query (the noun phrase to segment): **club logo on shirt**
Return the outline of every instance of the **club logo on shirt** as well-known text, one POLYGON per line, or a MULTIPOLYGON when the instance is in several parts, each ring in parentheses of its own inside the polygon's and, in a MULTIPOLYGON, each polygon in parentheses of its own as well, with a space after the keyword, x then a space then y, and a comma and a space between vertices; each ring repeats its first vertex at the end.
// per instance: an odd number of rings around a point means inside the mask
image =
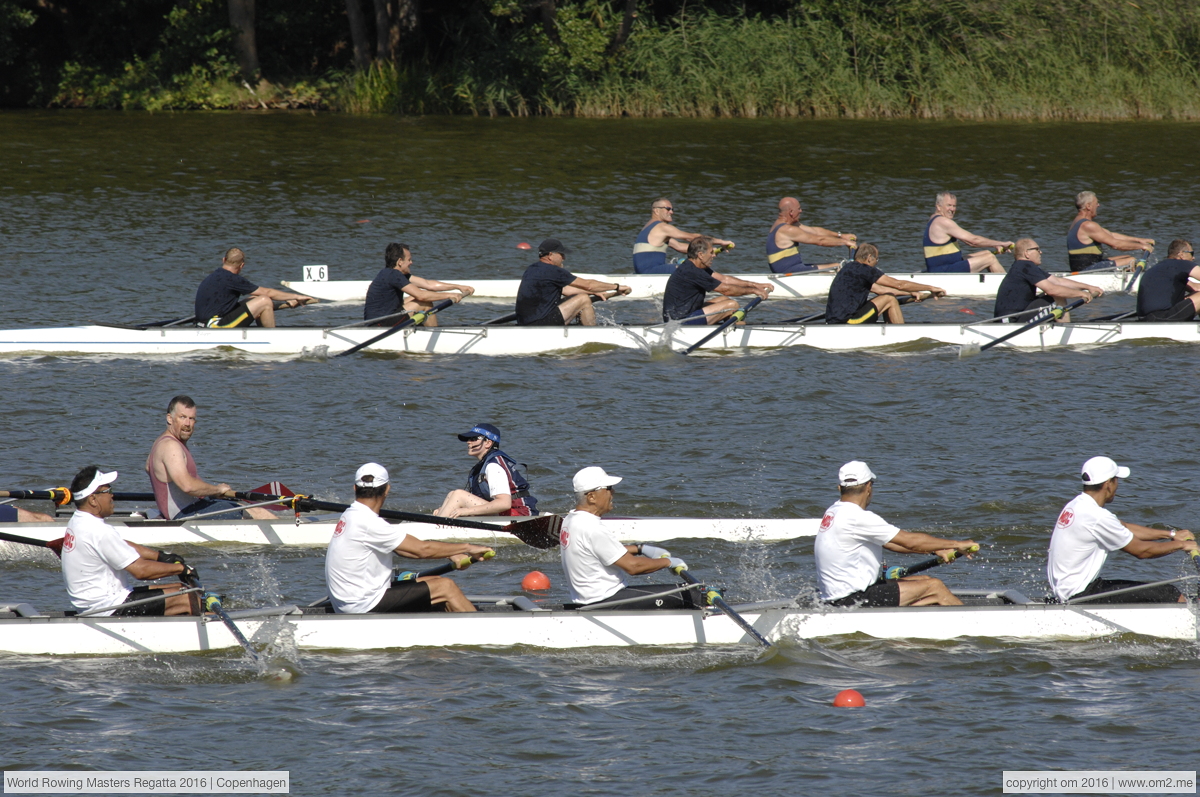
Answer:
POLYGON ((1070 524, 1073 519, 1073 512, 1068 509, 1064 509, 1058 519, 1057 525, 1060 527, 1064 527, 1070 524))
POLYGON ((563 547, 567 547, 569 542, 569 532, 565 530, 560 530, 560 545, 563 547))
POLYGON ((832 525, 834 521, 834 514, 828 511, 823 517, 820 526, 820 531, 827 531, 832 525))
POLYGON ((334 537, 339 536, 343 533, 346 524, 344 520, 339 520, 335 528, 334 533, 334 537))
POLYGON ((75 541, 75 536, 70 531, 66 531, 64 534, 62 550, 69 551, 73 550, 75 541))

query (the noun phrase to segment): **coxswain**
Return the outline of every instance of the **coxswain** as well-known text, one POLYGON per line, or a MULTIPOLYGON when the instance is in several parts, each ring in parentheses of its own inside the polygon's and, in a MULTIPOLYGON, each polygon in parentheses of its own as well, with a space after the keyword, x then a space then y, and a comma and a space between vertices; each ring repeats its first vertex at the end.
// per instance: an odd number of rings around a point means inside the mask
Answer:
POLYGON ((612 607, 619 610, 642 609, 675 609, 702 608, 693 590, 677 591, 677 585, 650 585, 628 586, 628 576, 646 574, 665 569, 688 569, 683 559, 672 557, 666 549, 646 544, 622 544, 612 530, 603 525, 601 518, 613 509, 615 485, 622 481, 621 477, 609 475, 601 467, 591 466, 578 470, 573 479, 576 507, 565 517, 560 533, 560 557, 571 598, 575 604, 584 605, 644 598, 612 607))
POLYGON ((984 272, 1001 273, 1005 272, 996 255, 1013 246, 1013 242, 992 239, 977 235, 965 230, 954 221, 957 209, 957 199, 953 193, 941 192, 936 195, 934 214, 929 218, 923 237, 924 256, 927 272, 948 273, 975 273, 984 272), (958 245, 960 241, 970 246, 986 250, 963 254, 958 245))
POLYGON ((1141 238, 1110 232, 1094 221, 1100 204, 1095 192, 1083 191, 1076 194, 1075 203, 1077 213, 1068 230, 1067 239, 1069 270, 1073 272, 1102 268, 1127 268, 1137 265, 1145 266, 1145 260, 1155 247, 1155 239, 1141 238), (1119 251, 1136 251, 1136 255, 1123 255, 1107 258, 1100 244, 1119 251))
POLYGON ((123 540, 116 528, 103 521, 115 511, 111 487, 118 477, 118 472, 101 472, 97 466, 87 466, 75 476, 70 486, 75 509, 66 527, 61 554, 61 569, 72 604, 80 612, 113 606, 119 607, 98 616, 158 616, 197 615, 201 613, 198 593, 175 595, 186 587, 181 583, 147 585, 129 588, 126 573, 140 580, 150 581, 178 575, 188 580, 196 580, 196 571, 178 555, 155 550, 123 540), (123 604, 165 594, 164 599, 125 608, 123 604))
POLYGON ((799 244, 828 247, 848 247, 848 257, 852 257, 857 241, 857 235, 850 233, 834 232, 824 228, 798 224, 802 211, 799 199, 785 196, 778 204, 779 213, 772 226, 766 242, 767 261, 773 273, 795 273, 807 271, 835 269, 841 265, 841 261, 819 265, 805 264, 799 249, 799 244))
POLYGON ((689 243, 687 249, 688 259, 668 277, 663 297, 662 317, 664 321, 681 320, 684 325, 714 324, 727 318, 739 308, 739 303, 732 297, 753 295, 765 300, 774 289, 773 284, 752 282, 714 272, 711 266, 715 253, 714 240, 705 236, 700 236, 689 243), (709 291, 718 293, 725 297, 704 302, 709 291))
POLYGON ((273 519, 277 516, 262 507, 243 508, 231 498, 236 494, 227 483, 211 484, 198 477, 198 470, 187 444, 194 434, 196 419, 196 403, 187 395, 178 395, 169 400, 166 418, 166 430, 154 442, 145 464, 145 469, 151 483, 158 509, 163 518, 172 520, 200 514, 209 515, 206 519, 241 520, 244 513, 252 519, 273 519), (208 513, 230 510, 216 515, 208 513))
POLYGON ((1140 278, 1137 297, 1137 313, 1140 320, 1149 321, 1192 321, 1200 311, 1200 268, 1194 261, 1194 248, 1187 240, 1172 240, 1168 248, 1167 258, 1150 267, 1140 278))
MULTIPOLYGON (((1128 478, 1131 470, 1104 456, 1096 456, 1084 463, 1081 471, 1083 491, 1066 505, 1060 513, 1050 540, 1047 569, 1047 576, 1055 598, 1063 603, 1073 598, 1103 594, 1115 590, 1141 586, 1148 582, 1104 579, 1098 576, 1110 551, 1121 550, 1139 559, 1158 558, 1179 551, 1195 552, 1198 548, 1194 535, 1189 530, 1165 531, 1122 521, 1104 507, 1114 499, 1120 479, 1128 478)), ((1092 600, 1088 603, 1140 603, 1185 602, 1185 598, 1173 585, 1164 584, 1092 600)))
MULTIPOLYGON (((686 254, 688 243, 700 236, 700 233, 687 233, 673 226, 673 216, 674 210, 672 201, 661 196, 652 203, 652 215, 638 234, 633 247, 633 265, 636 274, 669 274, 675 271, 676 265, 667 261, 667 251, 672 250, 686 254)), ((716 244, 732 247, 734 242, 722 239, 713 239, 716 244)))
POLYGON ((557 239, 551 238, 540 242, 538 250, 539 260, 527 268, 523 275, 516 298, 517 324, 525 326, 565 326, 578 316, 581 325, 594 326, 596 322, 591 296, 595 295, 603 300, 618 295, 627 295, 632 291, 629 286, 578 277, 564 268, 564 257, 571 252, 557 239))
POLYGON ((318 302, 313 297, 255 285, 241 275, 246 260, 242 250, 236 247, 228 250, 224 255, 222 265, 204 279, 196 291, 194 310, 196 324, 211 328, 232 328, 249 326, 256 321, 260 327, 275 328, 274 301, 283 302, 287 308, 318 302))
MULTIPOLYGON (((1029 321, 1039 312, 1055 304, 1065 304, 1068 299, 1082 298, 1086 302, 1103 295, 1103 289, 1081 282, 1050 274, 1042 268, 1042 250, 1035 240, 1021 237, 1015 244, 1015 260, 998 288, 994 311, 994 317, 1012 316, 1009 320, 1016 322, 1029 321)), ((1069 313, 1064 313, 1061 321, 1070 322, 1069 313)))
POLYGON ((475 608, 452 579, 430 576, 402 581, 393 581, 393 553, 412 559, 449 558, 459 570, 491 553, 492 549, 481 545, 421 540, 405 532, 402 525, 389 523, 378 515, 390 491, 389 474, 384 466, 371 462, 360 467, 355 475, 355 501, 340 517, 328 546, 325 567, 327 586, 335 612, 353 614, 427 612, 442 610, 449 612, 475 612, 475 608))
MULTIPOLYGON (((382 319, 375 325, 390 326, 400 322, 399 318, 392 317, 401 312, 413 313, 430 310, 434 303, 449 299, 456 303, 475 292, 473 287, 420 277, 410 273, 413 262, 410 247, 402 243, 390 243, 385 250, 385 266, 375 277, 368 288, 364 310, 364 320, 382 319)), ((438 326, 436 314, 427 315, 423 325, 429 327, 438 326)))
POLYGON ((945 290, 934 286, 888 276, 878 268, 879 250, 874 244, 864 243, 858 247, 854 260, 843 266, 832 282, 827 299, 825 318, 827 324, 853 324, 876 323, 881 319, 888 323, 903 324, 904 320, 897 296, 911 295, 918 303, 928 296, 939 298, 946 295, 945 290))
POLYGON ((468 454, 478 460, 468 475, 467 488, 454 490, 448 493, 443 503, 433 514, 444 517, 477 516, 529 516, 537 514, 537 499, 529 493, 529 483, 513 459, 500 450, 500 433, 496 425, 481 423, 458 435, 459 440, 467 443, 468 454))
POLYGON ((864 461, 851 461, 842 466, 838 473, 840 500, 827 509, 820 524, 814 548, 821 600, 835 606, 859 605, 877 607, 940 605, 962 605, 960 601, 941 580, 930 576, 913 575, 891 580, 881 579, 882 548, 899 553, 934 553, 944 561, 950 561, 955 553, 968 553, 976 548, 973 540, 949 540, 918 532, 904 531, 888 523, 876 513, 866 510, 872 498, 875 475, 864 461))

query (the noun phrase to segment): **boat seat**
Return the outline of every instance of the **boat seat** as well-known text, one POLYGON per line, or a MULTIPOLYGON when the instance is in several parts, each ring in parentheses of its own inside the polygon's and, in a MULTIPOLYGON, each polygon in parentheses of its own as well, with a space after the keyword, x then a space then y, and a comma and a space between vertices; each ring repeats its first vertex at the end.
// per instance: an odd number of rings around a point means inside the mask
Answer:
POLYGON ((25 602, 11 602, 9 603, 0 603, 0 613, 12 617, 45 617, 50 615, 40 612, 30 604, 25 602))

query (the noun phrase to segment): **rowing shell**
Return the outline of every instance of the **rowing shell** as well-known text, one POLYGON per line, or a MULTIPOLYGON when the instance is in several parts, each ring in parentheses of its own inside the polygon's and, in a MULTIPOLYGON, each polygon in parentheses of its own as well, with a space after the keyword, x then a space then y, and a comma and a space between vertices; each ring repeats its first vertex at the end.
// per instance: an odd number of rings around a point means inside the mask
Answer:
MULTIPOLYGON (((353 650, 461 646, 526 646, 554 648, 751 644, 744 631, 725 615, 704 610, 590 612, 540 607, 524 596, 472 596, 481 612, 459 614, 339 615, 289 606, 229 612, 244 633, 258 643, 266 643, 283 631, 290 631, 298 649, 353 650)), ((858 634, 883 639, 945 640, 968 637, 1032 640, 1090 639, 1119 634, 1193 641, 1197 638, 1197 618, 1188 604, 1050 605, 1038 603, 1008 603, 1016 593, 984 590, 959 594, 974 604, 961 607, 927 607, 859 609, 802 608, 785 601, 740 605, 733 608, 771 641, 814 639, 858 634)), ((240 646, 223 623, 207 618, 183 617, 150 618, 72 617, 41 615, 29 604, 0 604, 0 651, 36 655, 91 655, 145 653, 188 653, 240 646)))
MULTIPOLYGON (((995 297, 1005 274, 978 274, 913 272, 909 273, 888 273, 889 277, 917 282, 942 288, 951 296, 964 298, 995 297)), ((832 272, 803 272, 796 274, 750 274, 732 275, 744 280, 774 284, 775 288, 769 299, 821 298, 827 295, 834 276, 832 272)), ((370 281, 361 280, 340 281, 282 281, 283 285, 294 291, 328 301, 364 302, 370 281)), ((669 275, 605 274, 575 274, 580 277, 629 286, 632 290, 627 299, 650 299, 662 296, 669 275)), ((1140 272, 1102 272, 1091 274, 1056 273, 1056 276, 1065 277, 1102 288, 1106 292, 1134 292, 1140 272)), ((457 284, 467 285, 475 289, 474 299, 515 300, 521 280, 465 280, 450 280, 457 284)))
MULTIPOLYGON (((282 546, 326 546, 331 538, 337 520, 326 517, 319 519, 304 518, 298 523, 291 519, 226 521, 209 520, 185 521, 149 520, 125 517, 109 517, 105 521, 115 527, 125 540, 152 548, 183 544, 230 543, 282 546)), ((613 530, 621 540, 628 542, 658 542, 688 538, 736 541, 781 540, 816 535, 820 519, 704 518, 637 518, 605 517, 602 524, 613 530)), ((486 543, 517 542, 510 534, 423 523, 400 523, 406 531, 422 539, 457 540, 486 543)), ((66 521, 43 523, 0 523, 0 531, 44 541, 63 538, 66 527, 66 521)), ((504 525, 519 519, 510 517, 483 517, 469 519, 504 525)), ((0 556, 27 546, 0 542, 0 556)))
MULTIPOLYGON (((190 327, 166 327, 141 330, 125 327, 87 326, 0 331, 0 354, 62 354, 169 355, 225 349, 255 354, 324 357, 344 351, 378 334, 378 329, 355 328, 335 330, 312 327, 213 329, 190 327)), ((494 356, 520 356, 607 349, 684 350, 707 335, 711 328, 673 324, 537 327, 440 326, 435 328, 411 327, 371 346, 371 351, 424 354, 470 354, 494 356)), ((762 349, 805 346, 826 351, 860 350, 926 344, 981 346, 1015 330, 1013 325, 997 323, 948 324, 938 323, 875 324, 857 326, 817 324, 751 324, 729 327, 703 349, 762 349)), ((1150 340, 1200 343, 1200 324, 1193 322, 1082 321, 1035 326, 999 345, 1011 348, 1035 349, 1112 344, 1125 341, 1150 340)))

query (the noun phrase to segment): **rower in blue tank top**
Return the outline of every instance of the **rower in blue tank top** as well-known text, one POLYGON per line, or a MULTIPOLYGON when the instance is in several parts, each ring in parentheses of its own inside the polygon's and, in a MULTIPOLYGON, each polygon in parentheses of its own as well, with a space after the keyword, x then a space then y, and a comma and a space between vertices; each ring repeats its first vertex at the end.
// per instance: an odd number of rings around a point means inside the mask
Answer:
POLYGON ((985 271, 1002 274, 1006 271, 995 256, 1001 252, 1014 246, 1014 242, 996 240, 973 234, 959 226, 954 220, 957 208, 957 200, 954 194, 947 192, 939 192, 935 201, 935 212, 930 218, 923 234, 923 249, 927 272, 954 273, 977 273, 985 271), (985 248, 995 248, 995 252, 985 250, 966 254, 961 251, 958 245, 960 241, 972 247, 985 248))
MULTIPOLYGON (((667 255, 672 250, 686 254, 689 242, 702 236, 698 233, 687 233, 672 225, 674 210, 672 201, 666 198, 658 198, 652 204, 652 214, 650 219, 638 234, 633 249, 633 262, 635 274, 672 274, 676 268, 675 264, 668 262, 667 255)), ((716 245, 732 248, 734 242, 718 238, 711 238, 716 245)))
POLYGON ((1069 267, 1071 272, 1102 268, 1128 268, 1136 265, 1144 268, 1146 259, 1155 247, 1155 239, 1134 237, 1108 231, 1095 221, 1100 203, 1095 193, 1090 191, 1082 191, 1077 194, 1075 200, 1077 215, 1073 220, 1067 236, 1069 267), (1136 254, 1105 258, 1101 244, 1120 251, 1132 251, 1136 254))
POLYGON ((858 236, 850 233, 834 232, 823 228, 798 224, 802 209, 798 200, 792 197, 785 197, 778 202, 779 214, 774 222, 766 242, 767 259, 771 272, 784 274, 840 268, 841 261, 819 265, 805 264, 798 248, 799 244, 830 247, 846 246, 849 250, 848 255, 852 259, 858 236))

